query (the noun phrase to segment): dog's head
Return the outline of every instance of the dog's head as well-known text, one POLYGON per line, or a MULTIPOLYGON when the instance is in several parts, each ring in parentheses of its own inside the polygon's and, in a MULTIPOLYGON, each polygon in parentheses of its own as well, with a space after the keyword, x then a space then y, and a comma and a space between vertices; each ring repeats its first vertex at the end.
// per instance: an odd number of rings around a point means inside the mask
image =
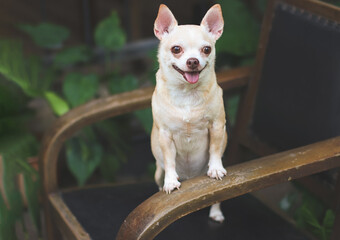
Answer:
POLYGON ((200 25, 178 25, 176 20, 169 8, 162 4, 159 9, 158 15, 155 21, 154 28, 154 32, 157 38, 161 40, 158 53, 158 58, 160 67, 168 80, 175 81, 187 82, 191 84, 196 84, 199 80, 204 82, 205 76, 214 71, 215 53, 215 41, 222 35, 224 23, 220 5, 217 4, 210 8, 204 17, 200 25))

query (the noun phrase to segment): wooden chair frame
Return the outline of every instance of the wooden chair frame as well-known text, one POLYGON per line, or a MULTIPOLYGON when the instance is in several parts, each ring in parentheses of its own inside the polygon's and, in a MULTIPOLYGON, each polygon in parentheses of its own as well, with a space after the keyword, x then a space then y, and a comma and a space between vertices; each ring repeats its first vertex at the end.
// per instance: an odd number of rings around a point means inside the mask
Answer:
MULTIPOLYGON (((335 168, 340 166, 340 136, 328 140, 235 165, 228 167, 228 175, 220 181, 203 176, 183 182, 181 188, 169 195, 162 192, 158 192, 142 203, 129 215, 123 223, 117 236, 118 240, 141 239, 152 239, 167 226, 178 219, 190 213, 219 202, 270 186, 335 168)), ((52 128, 46 133, 40 157, 40 169, 43 182, 44 198, 44 206, 48 239, 54 239, 54 226, 56 222, 59 229, 67 239, 91 239, 64 203, 58 189, 57 178, 57 159, 63 143, 82 128, 95 122, 150 106, 153 88, 150 87, 101 99, 95 100, 74 109, 58 119, 52 128)), ((231 144, 231 148, 237 149, 247 134, 247 126, 252 113, 257 89, 260 78, 265 49, 271 26, 271 21, 274 13, 273 9, 278 0, 270 0, 264 20, 255 68, 245 67, 219 73, 217 77, 220 85, 226 91, 237 88, 245 91, 235 128, 235 135, 231 144)), ((327 17, 340 23, 340 16, 339 9, 314 0, 283 0, 290 4, 327 17)), ((340 238, 340 182, 338 179, 336 198, 336 220, 333 235, 333 240, 340 238)))

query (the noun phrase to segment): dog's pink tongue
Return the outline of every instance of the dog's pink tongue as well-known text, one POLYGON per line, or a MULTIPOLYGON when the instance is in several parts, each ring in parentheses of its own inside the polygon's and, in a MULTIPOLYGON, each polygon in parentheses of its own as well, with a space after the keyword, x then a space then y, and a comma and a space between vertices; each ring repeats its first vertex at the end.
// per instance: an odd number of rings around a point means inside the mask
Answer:
POLYGON ((192 84, 196 83, 198 81, 199 77, 199 73, 197 72, 185 72, 185 77, 188 82, 192 84))

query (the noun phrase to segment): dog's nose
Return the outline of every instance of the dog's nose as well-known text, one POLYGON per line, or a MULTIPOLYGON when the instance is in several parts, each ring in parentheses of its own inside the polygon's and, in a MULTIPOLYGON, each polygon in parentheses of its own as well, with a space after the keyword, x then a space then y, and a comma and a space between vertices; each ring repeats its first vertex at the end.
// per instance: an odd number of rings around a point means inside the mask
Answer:
POLYGON ((197 68, 199 64, 199 60, 196 58, 189 58, 186 63, 188 67, 188 68, 192 69, 196 69, 197 68))

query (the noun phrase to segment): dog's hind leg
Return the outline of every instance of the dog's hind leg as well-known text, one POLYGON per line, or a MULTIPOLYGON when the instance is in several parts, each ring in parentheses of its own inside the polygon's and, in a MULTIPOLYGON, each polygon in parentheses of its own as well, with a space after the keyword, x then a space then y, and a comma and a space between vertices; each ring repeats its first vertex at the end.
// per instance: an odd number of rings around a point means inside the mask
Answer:
POLYGON ((225 219, 220 207, 220 203, 215 203, 217 204, 212 205, 210 209, 209 216, 211 219, 217 222, 218 222, 222 223, 224 220, 225 219))

